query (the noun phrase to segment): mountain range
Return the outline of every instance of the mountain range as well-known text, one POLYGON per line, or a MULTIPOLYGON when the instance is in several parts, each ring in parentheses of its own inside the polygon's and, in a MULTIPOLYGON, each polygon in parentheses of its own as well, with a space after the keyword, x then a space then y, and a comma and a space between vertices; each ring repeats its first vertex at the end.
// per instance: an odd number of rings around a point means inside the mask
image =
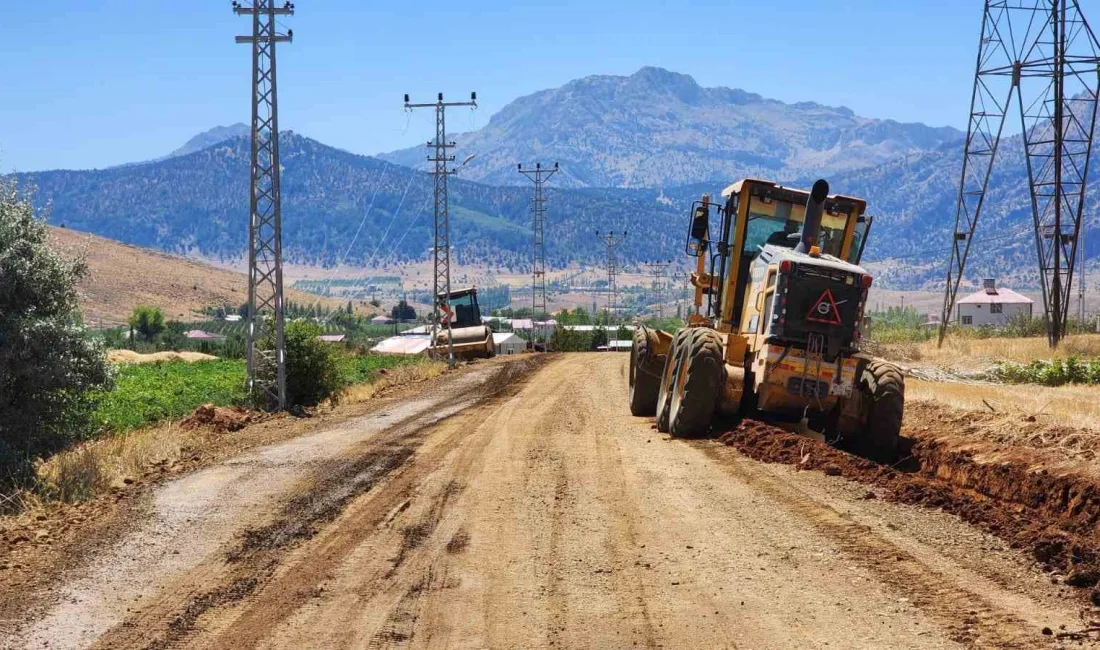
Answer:
MULTIPOLYGON (((562 170, 554 183, 566 187, 658 187, 750 177, 791 179, 831 174, 871 166, 961 140, 965 135, 956 129, 858 117, 849 108, 825 106, 811 102, 788 104, 738 89, 701 87, 691 76, 648 66, 629 76, 590 76, 516 99, 490 118, 486 126, 474 132, 453 135, 458 151, 478 154, 463 171, 464 178, 496 185, 523 185, 526 181, 516 173, 516 163, 559 162, 562 170)), ((424 148, 420 146, 380 156, 385 160, 409 166, 423 164, 424 148)))
MULTIPOLYGON (((876 220, 865 259, 878 261, 876 275, 887 287, 927 288, 941 281, 952 230, 962 145, 958 130, 857 117, 850 110, 808 103, 786 104, 738 90, 702 88, 687 76, 647 67, 630 77, 590 77, 519 99, 504 108, 482 130, 457 136, 459 157, 475 151, 479 157, 449 184, 454 244, 458 260, 526 271, 530 257, 530 184, 515 172, 515 162, 559 161, 562 171, 548 184, 548 263, 557 268, 573 262, 602 267, 606 252, 595 231, 630 231, 618 254, 626 265, 653 259, 680 258, 689 204, 705 190, 716 196, 726 184, 743 176, 761 176, 789 185, 808 187, 816 177, 825 176, 836 192, 865 197, 876 220)), ((244 124, 204 132, 162 159, 103 170, 42 172, 18 175, 19 181, 35 185, 37 205, 50 209, 52 222, 130 243, 193 256, 240 260, 247 242, 249 139, 244 124)), ((411 154, 422 160, 422 149, 373 157, 357 155, 288 131, 281 135, 284 249, 288 261, 309 264, 374 264, 425 259, 431 245, 432 177, 401 164, 411 154)), ((1014 277, 1020 283, 1034 282, 1035 256, 1021 137, 1005 138, 970 267, 973 276, 1014 277)), ((1088 241, 1090 256, 1100 252, 1100 241, 1088 241)), ((1096 214, 1100 204, 1092 199, 1085 214, 1096 214)))

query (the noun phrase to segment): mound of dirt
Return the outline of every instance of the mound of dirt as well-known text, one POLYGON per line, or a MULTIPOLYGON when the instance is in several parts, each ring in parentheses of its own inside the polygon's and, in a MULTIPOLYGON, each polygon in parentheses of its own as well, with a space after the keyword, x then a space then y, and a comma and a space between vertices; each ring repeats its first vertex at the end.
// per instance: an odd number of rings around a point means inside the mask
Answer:
POLYGON ((109 351, 108 359, 111 363, 122 364, 137 364, 173 361, 181 361, 191 363, 199 361, 216 360, 217 356, 195 352, 181 352, 169 351, 144 354, 129 350, 122 349, 109 351))
POLYGON ((240 430, 258 418, 257 414, 240 407, 222 407, 211 404, 204 404, 196 409, 190 416, 181 422, 181 427, 185 429, 194 429, 202 427, 210 427, 219 432, 228 432, 240 430))

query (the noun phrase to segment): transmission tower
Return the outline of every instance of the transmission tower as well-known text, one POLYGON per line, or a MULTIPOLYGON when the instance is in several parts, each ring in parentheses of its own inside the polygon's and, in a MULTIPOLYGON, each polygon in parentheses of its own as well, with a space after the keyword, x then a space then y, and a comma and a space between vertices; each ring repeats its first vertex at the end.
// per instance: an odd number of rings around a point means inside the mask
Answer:
POLYGON ((618 272, 615 254, 615 249, 626 239, 627 231, 623 231, 621 235, 609 231, 605 235, 601 235, 599 231, 596 231, 596 236, 604 242, 607 248, 608 298, 607 296, 608 310, 608 323, 609 325, 616 306, 617 293, 616 278, 618 272))
POLYGON ((646 262, 646 266, 651 269, 654 277, 653 287, 654 289, 658 312, 658 317, 663 318, 664 299, 663 294, 663 282, 665 272, 672 263, 671 259, 664 261, 646 262))
MULTIPOLYGON (((539 314, 547 314, 547 306, 545 282, 545 198, 543 192, 543 184, 560 169, 556 161, 552 169, 541 169, 541 163, 536 163, 535 169, 524 169, 522 163, 517 165, 518 171, 534 183, 534 195, 532 205, 533 227, 532 309, 533 323, 539 314)), ((540 338, 537 330, 533 328, 533 333, 536 340, 540 338)))
POLYGON ((262 394, 271 405, 281 410, 286 407, 286 367, 281 232, 281 208, 276 69, 276 42, 292 42, 292 29, 281 35, 276 28, 276 16, 294 15, 294 5, 288 2, 277 8, 271 0, 255 0, 250 7, 232 2, 234 13, 252 17, 252 36, 236 36, 236 42, 252 44, 252 93, 248 311, 247 316, 247 368, 249 392, 253 395, 262 394))
POLYGON ((1089 169, 1100 80, 1100 47, 1076 0, 986 0, 963 164, 957 199, 957 210, 939 336, 942 345, 982 209, 1008 114, 1019 115, 1027 165, 1035 241, 1049 343, 1054 348, 1064 335, 1089 169))
MULTIPOLYGON (((447 167, 455 158, 447 152, 455 147, 455 143, 446 140, 445 113, 447 107, 467 106, 477 108, 476 92, 472 92, 469 101, 455 102, 444 102, 443 93, 437 94, 437 103, 410 104, 408 93, 404 95, 404 107, 408 111, 418 108, 434 108, 436 113, 436 136, 434 141, 430 141, 425 145, 433 151, 433 155, 428 156, 427 160, 434 163, 434 246, 432 339, 433 345, 440 325, 441 303, 449 298, 451 292, 450 259, 451 248, 447 188, 447 178, 458 171, 447 167)), ((455 367, 451 317, 445 322, 448 333, 448 363, 451 368, 455 367)), ((472 156, 464 160, 463 165, 472 160, 472 156)))

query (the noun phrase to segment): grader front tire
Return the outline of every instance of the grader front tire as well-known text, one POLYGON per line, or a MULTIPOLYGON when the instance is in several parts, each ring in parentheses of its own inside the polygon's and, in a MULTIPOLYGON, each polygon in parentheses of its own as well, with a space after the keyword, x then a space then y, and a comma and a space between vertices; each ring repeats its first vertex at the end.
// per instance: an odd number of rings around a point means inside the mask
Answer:
POLYGON ((685 343, 695 330, 685 328, 676 332, 670 345, 669 353, 666 359, 660 381, 656 410, 657 417, 656 424, 658 431, 665 433, 669 432, 672 385, 675 381, 685 343))
POLYGON ((660 386, 660 375, 662 367, 653 368, 654 363, 649 347, 649 340, 643 328, 638 328, 634 332, 630 358, 629 379, 629 404, 632 415, 637 416, 651 416, 656 414, 657 403, 660 386))
POLYGON ((877 462, 885 464, 894 463, 897 459, 904 409, 904 381, 902 373, 896 366, 882 361, 870 360, 864 367, 859 380, 858 390, 862 390, 867 411, 864 429, 854 442, 855 451, 861 455, 877 462))
POLYGON ((670 431, 674 436, 687 438, 702 436, 709 431, 724 380, 724 357, 721 336, 714 330, 701 328, 688 342, 682 367, 676 382, 670 410, 670 431))

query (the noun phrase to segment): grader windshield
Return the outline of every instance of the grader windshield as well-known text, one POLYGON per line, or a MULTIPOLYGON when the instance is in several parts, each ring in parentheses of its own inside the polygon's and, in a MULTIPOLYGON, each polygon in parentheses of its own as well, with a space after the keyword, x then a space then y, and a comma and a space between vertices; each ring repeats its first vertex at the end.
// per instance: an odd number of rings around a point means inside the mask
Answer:
MULTIPOLYGON (((759 252, 762 245, 769 244, 794 248, 798 244, 805 216, 806 192, 784 187, 768 182, 747 180, 729 187, 724 194, 731 198, 739 213, 744 208, 745 228, 742 249, 744 259, 753 259, 759 252)), ((852 262, 858 261, 866 228, 869 223, 863 217, 864 205, 862 201, 839 196, 828 197, 822 219, 818 242, 822 253, 852 262)))

